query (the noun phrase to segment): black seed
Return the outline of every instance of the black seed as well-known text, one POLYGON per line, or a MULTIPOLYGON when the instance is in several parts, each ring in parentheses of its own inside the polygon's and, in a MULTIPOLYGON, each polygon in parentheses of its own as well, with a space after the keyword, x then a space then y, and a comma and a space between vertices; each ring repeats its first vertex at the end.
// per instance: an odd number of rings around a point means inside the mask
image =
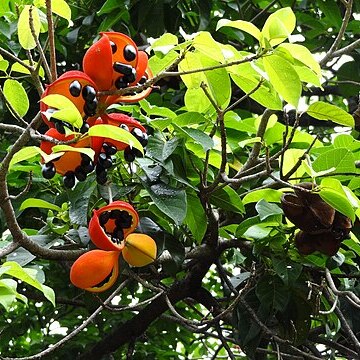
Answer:
POLYGON ((135 156, 133 152, 133 149, 129 148, 131 147, 129 146, 124 149, 124 159, 128 162, 133 162, 135 160, 135 156))
POLYGON ((110 217, 110 212, 106 211, 102 213, 99 216, 99 222, 101 226, 104 226, 106 224, 110 217))
POLYGON ((97 103, 96 101, 96 106, 94 102, 90 103, 88 103, 86 102, 83 108, 85 115, 86 115, 90 117, 94 116, 96 113, 96 109, 97 103))
POLYGON ((75 183, 75 176, 74 172, 70 171, 69 171, 64 175, 63 180, 63 182, 65 187, 70 188, 74 187, 75 183))
POLYGON ((101 184, 99 185, 104 185, 107 181, 107 174, 105 170, 104 172, 97 174, 96 179, 97 183, 101 184))
POLYGON ((111 167, 112 165, 112 161, 111 156, 109 156, 105 153, 100 153, 98 159, 99 165, 100 165, 105 169, 107 169, 111 167))
POLYGON ((56 170, 54 164, 52 162, 48 162, 42 166, 42 176, 47 179, 51 179, 55 176, 56 172, 56 170))
POLYGON ((61 121, 55 121, 54 124, 55 122, 55 127, 57 131, 61 134, 65 134, 65 130, 64 125, 61 121))
POLYGON ((85 180, 87 176, 87 174, 84 170, 82 166, 78 166, 77 168, 76 166, 75 173, 75 177, 76 177, 78 181, 85 181, 85 180))
POLYGON ((121 213, 122 211, 118 209, 114 209, 116 210, 111 210, 110 213, 110 219, 117 219, 121 217, 121 213))
POLYGON ((82 157, 81 164, 82 165, 86 165, 90 163, 92 161, 90 157, 87 155, 83 153, 81 153, 81 159, 82 157))
POLYGON ((80 82, 76 80, 75 80, 70 84, 69 88, 70 94, 74 97, 79 97, 81 93, 82 88, 80 82))
POLYGON ((89 102, 93 101, 96 97, 96 93, 95 89, 91 86, 90 85, 86 85, 83 89, 82 91, 82 95, 83 99, 87 102, 89 102))
POLYGON ((117 89, 121 89, 126 88, 129 84, 122 78, 124 77, 119 77, 115 82, 115 86, 117 89))
POLYGON ((117 50, 117 45, 112 41, 110 41, 111 49, 112 49, 112 53, 115 54, 117 50))
POLYGON ((90 127, 88 123, 84 122, 81 128, 80 127, 80 132, 83 134, 87 132, 88 132, 89 128, 90 127))
POLYGON ((136 59, 136 50, 134 46, 129 44, 127 45, 126 45, 123 51, 123 54, 126 61, 132 61, 136 59))
POLYGON ((120 62, 114 62, 113 65, 113 69, 117 72, 124 75, 131 75, 133 70, 133 68, 131 65, 122 63, 120 62))
POLYGON ((122 228, 130 228, 132 224, 132 217, 128 212, 123 210, 116 220, 115 221, 116 226, 122 228))
POLYGON ((145 148, 144 150, 144 154, 139 150, 135 148, 132 149, 132 150, 135 157, 140 157, 140 158, 144 157, 145 152, 145 148))
POLYGON ((113 242, 115 242, 119 244, 124 238, 124 233, 122 229, 123 228, 120 228, 116 227, 113 231, 112 238, 111 238, 113 242))
POLYGON ((140 129, 138 128, 133 128, 131 132, 132 135, 140 142, 143 147, 147 145, 148 141, 148 137, 147 134, 140 129))
POLYGON ((139 79, 139 84, 142 85, 147 81, 147 77, 146 76, 142 76, 140 80, 139 79))
POLYGON ((125 124, 120 124, 119 127, 127 131, 129 131, 129 127, 125 124))
POLYGON ((96 170, 96 174, 100 174, 104 172, 106 173, 106 171, 104 167, 102 165, 98 164, 97 163, 95 170, 96 170))
POLYGON ((103 143, 103 148, 106 154, 110 156, 116 154, 117 150, 116 146, 115 146, 110 143, 103 143))
POLYGON ((81 154, 82 159, 81 164, 81 166, 85 173, 87 174, 93 171, 94 169, 94 164, 90 157, 89 157, 85 154, 81 154))
POLYGON ((125 82, 132 83, 135 81, 136 77, 136 69, 132 68, 132 72, 130 74, 126 75, 125 74, 123 78, 125 82))

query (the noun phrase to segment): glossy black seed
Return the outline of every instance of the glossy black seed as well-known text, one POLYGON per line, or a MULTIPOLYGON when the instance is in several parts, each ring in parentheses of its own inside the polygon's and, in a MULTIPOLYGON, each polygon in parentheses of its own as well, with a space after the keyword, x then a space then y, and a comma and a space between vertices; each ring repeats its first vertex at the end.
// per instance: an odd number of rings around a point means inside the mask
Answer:
POLYGON ((129 84, 122 78, 124 77, 119 77, 115 82, 115 86, 117 89, 121 89, 126 88, 129 84))
POLYGON ((42 166, 42 176, 47 179, 51 179, 55 176, 56 172, 56 170, 54 164, 52 162, 48 162, 42 166))
POLYGON ((106 169, 102 166, 103 165, 97 164, 95 170, 96 170, 96 174, 100 174, 104 172, 106 173, 106 169))
POLYGON ((120 62, 114 62, 113 65, 113 70, 117 72, 124 75, 131 75, 133 70, 133 68, 131 65, 122 63, 120 62))
POLYGON ((135 160, 135 156, 133 152, 133 148, 132 150, 129 146, 124 149, 124 159, 128 162, 133 162, 135 160))
POLYGON ((124 233, 122 229, 122 228, 115 227, 115 230, 114 228, 113 233, 111 239, 112 241, 119 244, 124 238, 124 233))
POLYGON ((139 79, 139 84, 142 85, 147 81, 147 76, 142 76, 140 80, 139 79))
POLYGON ((107 173, 108 172, 104 171, 100 173, 99 172, 96 176, 96 179, 97 183, 101 184, 99 185, 104 185, 107 181, 107 173))
POLYGON ((86 173, 81 165, 77 167, 76 168, 74 172, 75 173, 75 177, 76 177, 78 181, 85 181, 86 177, 87 177, 87 173, 86 173))
POLYGON ((89 128, 90 127, 88 123, 84 122, 81 128, 80 129, 80 133, 84 134, 84 133, 88 132, 89 128))
POLYGON ((133 128, 131 132, 132 135, 140 142, 143 147, 147 145, 148 141, 148 137, 147 134, 140 129, 138 128, 133 128))
POLYGON ((125 124, 120 124, 119 127, 127 131, 129 131, 129 127, 125 124))
POLYGON ((116 226, 122 228, 130 228, 132 224, 132 216, 126 211, 124 209, 115 221, 116 226))
POLYGON ((81 167, 86 174, 87 174, 91 173, 94 169, 94 167, 95 167, 93 162, 91 161, 90 163, 86 164, 82 164, 81 167))
POLYGON ((79 81, 75 80, 69 85, 69 90, 71 95, 74 97, 79 97, 81 93, 82 87, 79 81))
POLYGON ((69 171, 64 175, 63 180, 63 182, 65 187, 70 188, 74 187, 75 183, 75 176, 74 172, 70 171, 69 171))
POLYGON ((56 130, 61 134, 65 134, 65 130, 64 125, 61 121, 56 121, 54 122, 56 130))
POLYGON ((91 86, 90 85, 86 85, 83 89, 82 91, 82 95, 83 99, 87 102, 89 102, 93 101, 96 97, 96 93, 95 89, 91 86))
POLYGON ((112 219, 116 219, 120 218, 122 214, 121 215, 122 211, 118 209, 113 209, 115 210, 111 210, 110 213, 110 218, 112 219))
POLYGON ((130 74, 126 75, 125 74, 123 78, 125 82, 132 83, 135 81, 136 77, 136 69, 132 68, 132 70, 130 74))
POLYGON ((83 108, 85 114, 90 117, 94 116, 96 114, 97 102, 93 101, 94 102, 86 102, 83 108))
POLYGON ((124 47, 123 54, 126 61, 132 61, 136 59, 136 50, 134 46, 129 44, 124 47))
POLYGON ((115 54, 117 50, 117 45, 112 41, 110 41, 111 49, 112 49, 112 53, 115 54))
POLYGON ((115 146, 110 143, 103 143, 103 148, 106 154, 110 156, 116 154, 117 150, 116 146, 115 146))
POLYGON ((110 218, 110 212, 106 211, 102 213, 99 216, 99 222, 101 226, 104 226, 110 218))
POLYGON ((144 157, 145 152, 145 148, 144 150, 144 154, 139 150, 135 148, 132 149, 132 150, 135 157, 140 157, 140 158, 144 157))
POLYGON ((98 159, 98 163, 105 169, 107 169, 111 167, 112 165, 112 161, 111 156, 109 156, 105 153, 100 153, 98 159))

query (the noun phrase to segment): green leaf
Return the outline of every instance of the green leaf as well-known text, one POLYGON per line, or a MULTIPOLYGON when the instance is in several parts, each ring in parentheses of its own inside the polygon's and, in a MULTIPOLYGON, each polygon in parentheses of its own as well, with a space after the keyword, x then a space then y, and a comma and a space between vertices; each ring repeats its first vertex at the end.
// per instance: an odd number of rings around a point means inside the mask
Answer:
POLYGON ((9 62, 6 60, 0 55, 0 71, 5 72, 6 72, 7 69, 9 65, 9 62))
POLYGON ((272 256, 272 264, 277 275, 281 278, 285 285, 290 285, 291 286, 299 277, 302 271, 302 265, 294 262, 289 262, 289 260, 284 258, 278 258, 274 256, 272 256))
POLYGON ((148 116, 161 116, 163 117, 172 119, 176 117, 176 113, 166 107, 161 107, 153 105, 152 105, 145 99, 142 100, 138 102, 141 108, 145 111, 148 116))
POLYGON ((17 28, 18 28, 18 36, 20 45, 26 50, 30 50, 36 47, 36 43, 31 31, 30 30, 30 12, 31 14, 35 37, 38 38, 40 31, 41 24, 39 14, 37 8, 29 5, 25 5, 19 17, 17 28))
POLYGON ((239 196, 235 190, 228 186, 224 188, 219 189, 212 193, 210 199, 210 203, 222 209, 239 213, 245 213, 245 209, 243 204, 239 196))
POLYGON ((268 202, 280 202, 280 199, 283 193, 281 191, 272 189, 258 189, 260 190, 255 190, 246 195, 242 200, 244 205, 245 205, 249 203, 257 202, 262 199, 264 199, 268 202))
POLYGON ((115 10, 119 9, 120 5, 118 0, 106 0, 102 7, 100 9, 96 14, 99 16, 113 12, 115 10))
POLYGON ((177 52, 173 50, 172 50, 163 57, 157 56, 152 56, 149 60, 149 66, 153 74, 156 75, 162 71, 168 68, 178 57, 179 56, 177 52))
POLYGON ((273 46, 277 45, 283 42, 292 33, 295 28, 296 24, 296 18, 294 13, 290 7, 286 7, 278 10, 274 13, 269 16, 264 25, 262 29, 261 34, 265 39, 269 41, 270 45, 273 46))
POLYGON ((263 58, 263 62, 265 70, 269 77, 270 82, 274 87, 277 92, 290 104, 296 107, 298 106, 298 102, 301 95, 302 88, 300 79, 297 73, 292 65, 288 61, 281 57, 277 55, 271 55, 263 58))
POLYGON ((6 99, 19 116, 22 117, 28 112, 29 106, 29 102, 27 94, 21 83, 16 80, 11 79, 7 79, 4 84, 3 92, 6 99))
POLYGON ((91 127, 88 132, 88 136, 94 136, 107 138, 122 142, 129 145, 135 148, 144 153, 143 147, 137 139, 128 131, 121 128, 106 124, 96 125, 91 127))
MULTIPOLYGON (((17 72, 30 75, 30 71, 25 67, 19 63, 16 62, 12 64, 11 68, 11 72, 17 72)), ((46 77, 45 76, 44 70, 42 66, 40 66, 39 69, 39 76, 42 78, 46 77)), ((29 60, 23 60, 23 62, 29 65, 31 65, 30 64, 29 60)), ((34 65, 35 69, 37 67, 37 63, 35 61, 34 65)))
POLYGON ((258 40, 260 40, 261 34, 260 30, 254 25, 252 23, 245 21, 241 20, 237 20, 233 21, 226 19, 220 19, 217 24, 216 30, 218 30, 222 27, 227 26, 235 28, 247 33, 251 35, 258 40))
POLYGON ((328 169, 335 168, 337 173, 341 173, 354 172, 356 171, 355 164, 355 158, 353 154, 349 149, 343 148, 335 148, 337 149, 332 149, 320 155, 316 158, 312 164, 312 168, 317 172, 323 171, 328 169))
POLYGON ((6 311, 9 311, 14 302, 15 302, 17 293, 16 289, 17 285, 17 282, 11 279, 3 279, 1 280, 0 281, 0 304, 4 307, 6 311))
MULTIPOLYGON (((165 33, 151 44, 151 48, 155 53, 158 52, 165 54, 166 54, 177 45, 178 45, 178 37, 173 34, 169 33, 165 33)), ((119 1, 115 0, 115 3, 119 1)))
POLYGON ((27 198, 27 199, 23 201, 20 207, 20 210, 25 210, 25 209, 33 207, 50 209, 53 210, 61 212, 61 208, 58 206, 41 199, 31 198, 27 198))
POLYGON ((177 189, 170 186, 166 184, 160 183, 148 186, 144 183, 144 185, 150 196, 159 210, 169 217, 174 221, 176 225, 181 225, 185 218, 187 210, 187 199, 186 194, 184 190, 177 189))
POLYGON ((319 120, 329 120, 341 125, 347 126, 354 127, 354 118, 348 113, 342 109, 334 105, 330 104, 320 101, 314 103, 309 106, 306 112, 311 116, 319 120))
POLYGON ((187 193, 187 210, 185 220, 186 225, 188 226, 195 239, 200 244, 206 232, 207 226, 207 220, 205 212, 201 203, 199 199, 196 195, 197 194, 187 193))
POLYGON ((65 19, 68 21, 68 25, 72 27, 73 23, 71 20, 71 9, 67 2, 64 0, 52 0, 51 4, 52 10, 52 12, 65 19))
POLYGON ((83 120, 81 114, 72 101, 66 97, 62 95, 58 94, 51 94, 42 98, 41 101, 45 104, 52 108, 58 109, 59 110, 51 113, 47 112, 42 112, 48 119, 55 118, 59 120, 64 121, 70 124, 79 129, 83 124, 83 120))
POLYGON ((93 149, 89 148, 80 148, 82 147, 77 148, 67 145, 56 145, 52 147, 52 151, 53 153, 62 152, 75 152, 82 153, 86 155, 92 159, 90 160, 94 160, 95 152, 93 149))
POLYGON ((283 212, 281 208, 275 204, 268 203, 265 199, 261 199, 256 205, 255 207, 259 215, 260 220, 262 221, 272 215, 276 215, 283 214, 283 212))
POLYGON ((30 159, 37 155, 41 154, 42 156, 43 152, 39 147, 35 146, 29 146, 21 149, 17 152, 15 154, 12 159, 10 163, 10 168, 15 164, 24 160, 30 159))
POLYGON ((214 141, 206 134, 202 131, 197 129, 186 127, 182 127, 174 126, 178 132, 179 137, 180 136, 184 136, 191 139, 196 143, 200 144, 203 148, 205 152, 213 148, 214 146, 214 141))
POLYGON ((179 115, 172 120, 174 124, 175 124, 180 127, 193 125, 195 124, 199 125, 200 124, 207 123, 207 119, 201 113, 197 112, 186 112, 184 113, 179 115))
POLYGON ((42 284, 36 279, 36 273, 38 272, 33 269, 29 269, 23 268, 16 262, 12 261, 8 261, 3 264, 3 266, 7 266, 11 267, 6 271, 7 274, 20 280, 32 286, 41 291, 48 300, 55 306, 55 295, 54 291, 50 288, 42 284))
POLYGON ((309 50, 304 46, 298 44, 288 43, 284 43, 280 45, 277 49, 285 48, 291 55, 294 58, 301 62, 312 70, 313 70, 316 75, 320 78, 321 76, 321 69, 319 64, 309 50))
POLYGON ((206 32, 200 32, 194 39, 192 44, 194 47, 196 49, 201 53, 221 63, 222 62, 224 61, 224 57, 221 48, 217 42, 213 39, 210 33, 206 32))

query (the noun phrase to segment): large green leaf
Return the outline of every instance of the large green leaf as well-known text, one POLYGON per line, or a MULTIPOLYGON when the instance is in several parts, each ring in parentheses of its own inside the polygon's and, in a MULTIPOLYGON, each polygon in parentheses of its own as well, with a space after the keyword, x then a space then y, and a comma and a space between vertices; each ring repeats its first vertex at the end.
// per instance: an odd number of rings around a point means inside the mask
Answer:
POLYGON ((204 151, 210 150, 214 147, 214 143, 213 139, 202 131, 200 130, 188 127, 184 127, 174 126, 178 132, 178 136, 189 138, 193 140, 194 142, 199 144, 203 147, 204 151))
POLYGON ((296 71, 292 65, 288 61, 281 57, 277 55, 271 55, 263 58, 263 63, 265 70, 269 77, 270 82, 274 87, 277 92, 290 104, 296 107, 298 106, 298 102, 301 95, 302 87, 300 79, 296 71))
POLYGON ((216 61, 220 62, 220 63, 224 61, 224 56, 222 52, 221 48, 218 43, 214 40, 209 32, 200 32, 194 39, 192 44, 194 47, 196 49, 201 53, 216 61))
POLYGON ((246 195, 242 200, 244 205, 245 205, 249 203, 257 202, 262 199, 264 199, 268 202, 280 202, 280 199, 283 193, 281 191, 272 189, 258 189, 260 190, 255 190, 246 195))
POLYGON ((20 210, 24 210, 31 207, 41 208, 50 209, 57 211, 61 211, 61 208, 58 206, 41 199, 31 198, 27 198, 27 199, 23 201, 20 207, 20 210))
POLYGON ((32 33, 30 30, 30 15, 31 13, 32 22, 34 30, 34 34, 37 39, 39 37, 41 24, 39 15, 38 10, 35 6, 25 5, 25 6, 20 14, 17 27, 18 29, 18 37, 20 45, 26 50, 30 50, 36 47, 36 43, 32 33))
POLYGON ((342 109, 334 105, 330 104, 320 101, 314 103, 309 106, 306 112, 311 116, 319 120, 329 120, 341 125, 347 126, 354 127, 354 118, 348 113, 342 109))
POLYGON ((222 209, 229 211, 233 211, 239 213, 244 213, 245 209, 243 204, 239 196, 235 190, 228 186, 224 188, 219 189, 212 193, 210 199, 210 203, 222 209))
POLYGON ((6 99, 19 116, 22 117, 26 114, 29 108, 29 100, 26 92, 24 88, 21 83, 16 80, 11 79, 7 79, 4 84, 3 92, 6 99))
POLYGON ((216 30, 220 29, 222 27, 227 26, 235 28, 247 33, 251 35, 258 40, 260 40, 261 34, 260 30, 253 24, 249 22, 241 20, 237 20, 233 21, 226 19, 220 19, 217 24, 216 30))
POLYGON ((174 221, 176 225, 181 225, 185 218, 187 210, 187 201, 186 192, 183 190, 177 189, 163 183, 160 183, 148 186, 145 182, 144 185, 154 203, 160 211, 161 211, 174 221))
POLYGON ((201 203, 199 199, 196 195, 197 194, 187 193, 187 210, 185 220, 185 222, 189 228, 195 239, 199 243, 201 242, 205 234, 207 227, 207 220, 205 212, 201 203))
POLYGON ((278 45, 288 38, 291 34, 295 28, 296 22, 296 18, 294 13, 290 7, 286 7, 278 10, 274 13, 269 16, 264 25, 262 29, 261 34, 270 44, 272 46, 278 45))
POLYGON ((335 168, 336 173, 348 173, 355 172, 356 168, 355 167, 355 158, 353 154, 349 149, 345 148, 335 148, 337 149, 332 149, 321 154, 316 158, 312 164, 312 168, 317 172, 323 171, 328 169, 335 168))
POLYGON ((106 124, 101 124, 90 127, 88 134, 90 136, 102 137, 111 139, 122 142, 131 146, 139 150, 143 153, 143 148, 139 141, 128 131, 124 129, 110 125, 106 124))

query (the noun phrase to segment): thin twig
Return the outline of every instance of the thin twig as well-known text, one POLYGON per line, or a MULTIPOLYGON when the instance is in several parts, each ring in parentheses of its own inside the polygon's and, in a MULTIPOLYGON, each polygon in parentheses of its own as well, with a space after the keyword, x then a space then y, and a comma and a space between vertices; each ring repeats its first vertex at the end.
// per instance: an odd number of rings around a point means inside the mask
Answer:
POLYGON ((51 77, 51 81, 55 81, 57 78, 56 57, 55 39, 54 32, 54 25, 52 17, 52 1, 50 0, 46 0, 46 10, 48 26, 48 37, 49 41, 50 57, 51 77))

